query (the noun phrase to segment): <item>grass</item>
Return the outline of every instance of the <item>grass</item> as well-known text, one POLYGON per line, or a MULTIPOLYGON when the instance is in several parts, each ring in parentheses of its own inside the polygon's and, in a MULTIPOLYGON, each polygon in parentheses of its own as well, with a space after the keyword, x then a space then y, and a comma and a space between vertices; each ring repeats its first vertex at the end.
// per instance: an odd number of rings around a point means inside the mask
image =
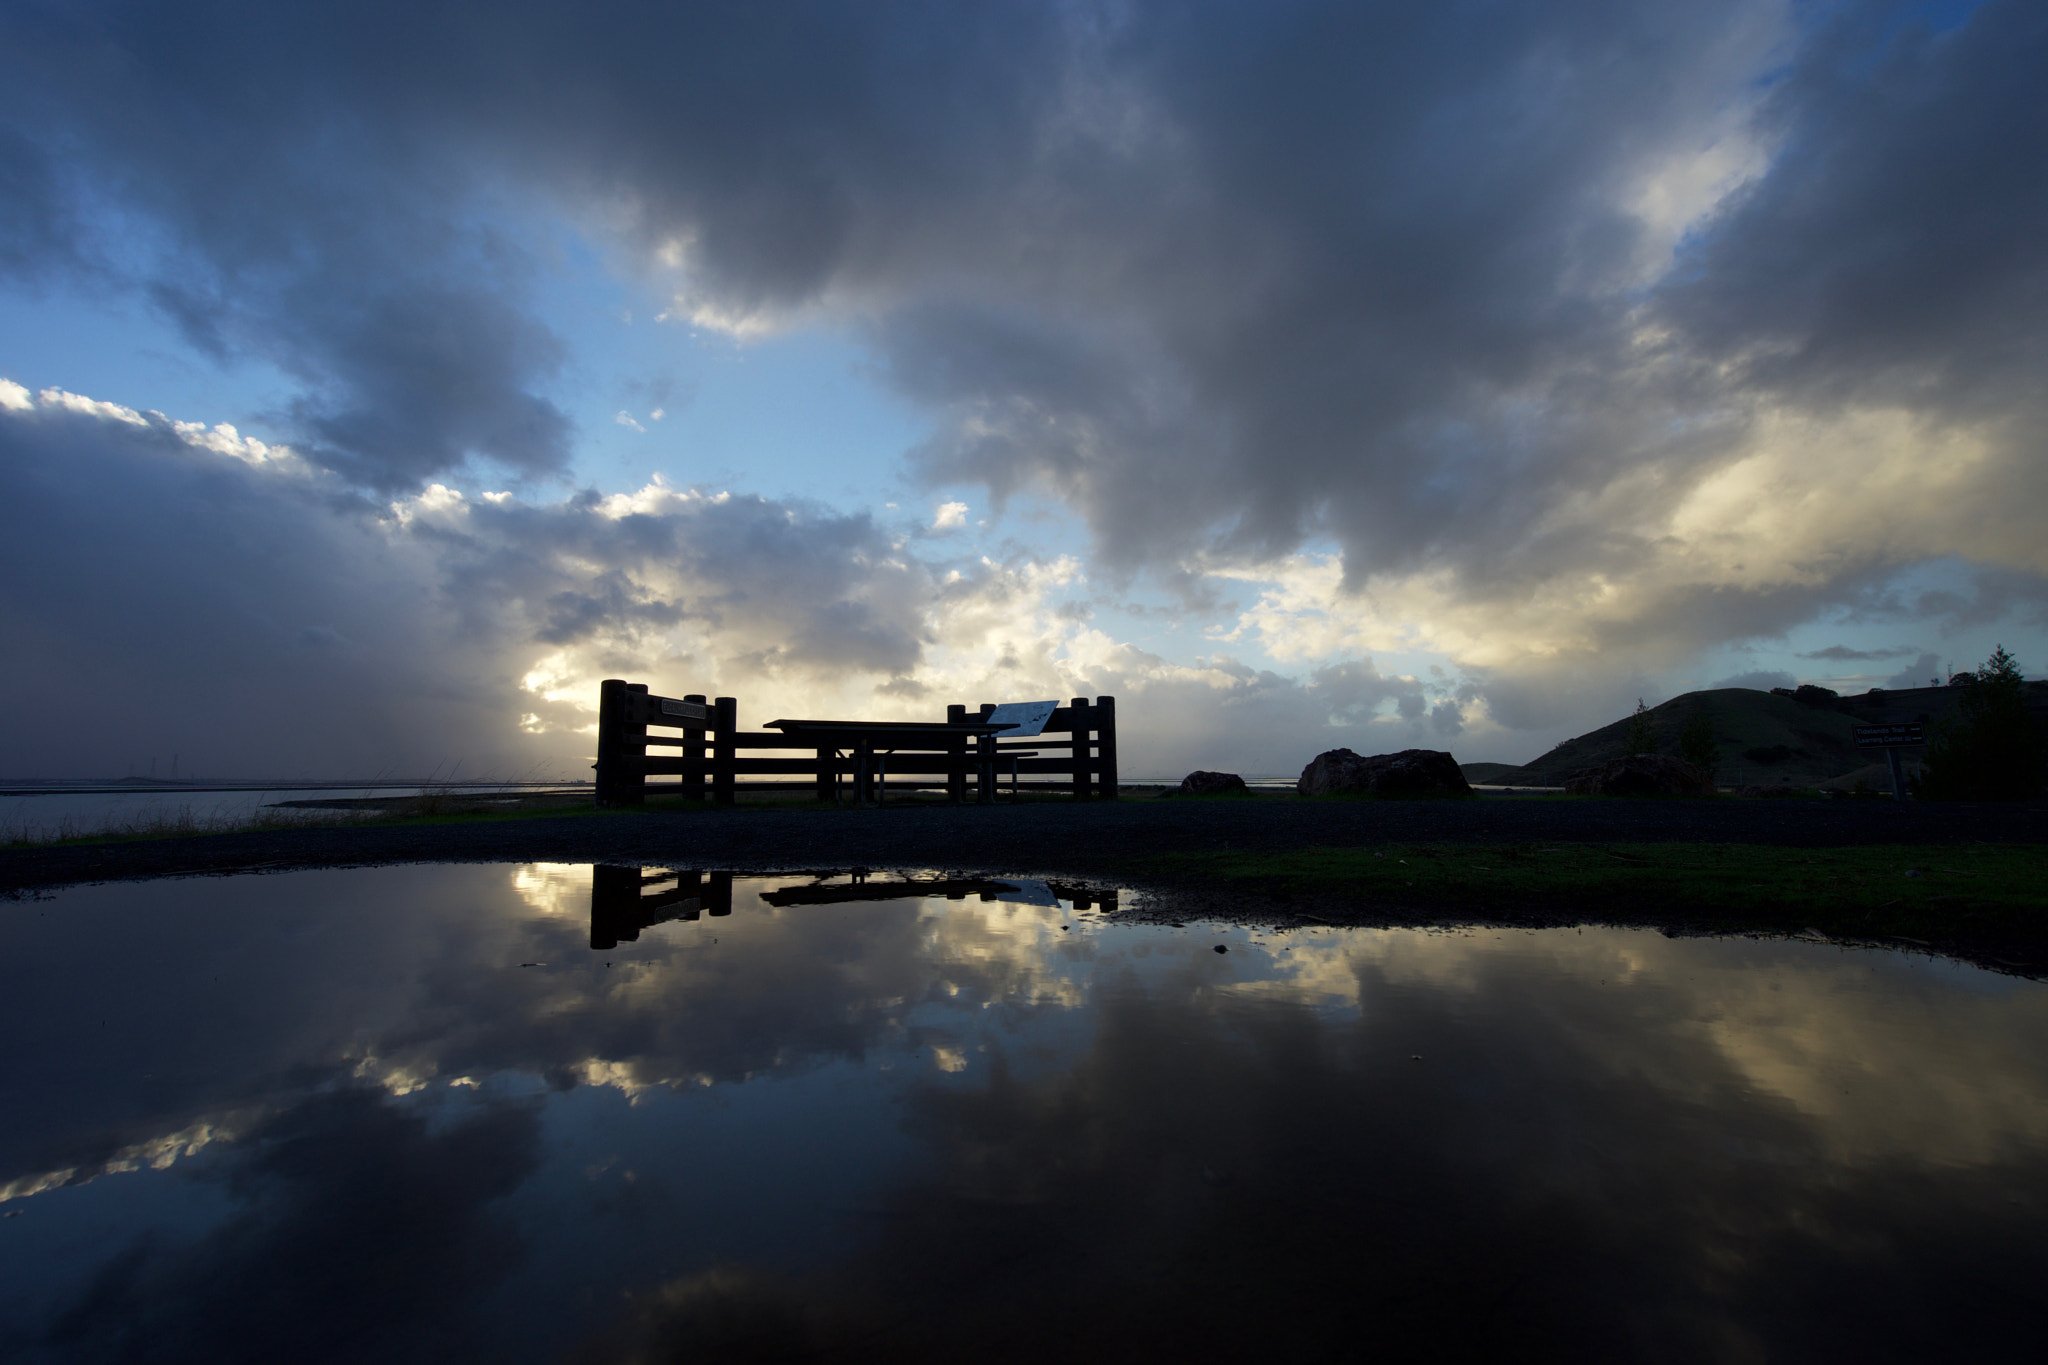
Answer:
POLYGON ((1810 927, 1837 935, 1939 938, 1963 934, 2035 938, 2048 933, 2048 847, 2033 845, 1868 846, 1804 848, 1736 844, 1478 845, 1437 843, 1313 849, 1268 854, 1219 851, 1159 856, 1144 860, 1141 871, 1174 880, 1237 882, 1286 896, 1319 895, 1360 904, 1465 911, 1541 907, 1588 914, 1797 929, 1810 927))
POLYGON ((480 809, 465 805, 460 796, 430 791, 403 804, 380 810, 303 809, 262 807, 252 812, 229 815, 198 815, 188 806, 138 817, 111 820, 90 826, 69 816, 60 820, 52 833, 48 825, 0 827, 0 848, 33 848, 180 838, 214 834, 395 825, 438 825, 600 814, 591 803, 523 809, 480 809))
MULTIPOLYGON (((458 792, 430 791, 383 809, 347 810, 262 807, 253 812, 231 815, 198 815, 190 807, 91 825, 66 816, 50 833, 48 825, 0 827, 0 848, 49 847, 191 837, 200 835, 284 830, 402 825, 439 825, 590 816, 624 816, 639 812, 712 812, 735 809, 676 797, 656 797, 637 807, 598 810, 592 802, 519 808, 479 807, 477 799, 458 792)), ((829 811, 839 808, 821 804, 809 795, 743 795, 736 809, 749 811, 772 810, 829 811)), ((891 795, 889 806, 944 804, 943 794, 924 793, 918 796, 891 795)), ((1072 799, 1064 794, 1024 793, 1024 804, 1072 799)), ((1007 792, 1000 803, 1010 804, 1007 792)))
POLYGON ((196 815, 189 805, 172 812, 157 811, 144 816, 108 820, 90 825, 70 815, 59 819, 55 826, 23 823, 0 828, 0 847, 22 848, 152 839, 168 839, 220 833, 361 824, 376 818, 335 812, 261 810, 241 815, 196 815))

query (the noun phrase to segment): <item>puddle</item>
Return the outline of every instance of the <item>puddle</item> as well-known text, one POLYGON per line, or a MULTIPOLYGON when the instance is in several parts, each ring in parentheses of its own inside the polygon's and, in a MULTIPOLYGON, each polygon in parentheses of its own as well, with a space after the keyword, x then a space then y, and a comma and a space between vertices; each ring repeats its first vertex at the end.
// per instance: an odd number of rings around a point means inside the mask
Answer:
POLYGON ((1651 930, 1263 930, 1118 924, 1080 888, 1016 880, 781 877, 528 865, 387 868, 82 888, 0 911, 0 1346, 11 1361, 888 1358, 1209 1357, 1249 1350, 1318 1359, 1361 1355, 1912 1359, 2011 1349, 2048 1304, 2048 987, 1922 956, 1810 943, 1669 939, 1651 930))

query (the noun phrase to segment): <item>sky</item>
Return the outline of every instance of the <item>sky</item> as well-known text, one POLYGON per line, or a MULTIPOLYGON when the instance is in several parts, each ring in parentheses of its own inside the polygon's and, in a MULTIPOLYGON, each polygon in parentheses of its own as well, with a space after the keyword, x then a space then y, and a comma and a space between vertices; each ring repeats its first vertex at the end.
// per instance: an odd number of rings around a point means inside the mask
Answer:
POLYGON ((2048 672, 2048 388, 2048 11, 2033 3, 1234 3, 254 4, 0 1, 0 778, 120 776, 177 757, 186 775, 583 777, 601 678, 739 699, 743 727, 786 716, 941 718, 946 704, 1117 695, 1125 773, 1292 775, 1322 750, 1450 749, 1461 761, 1523 761, 1633 709, 1709 685, 1918 686, 2007 646, 2031 677, 2048 672))

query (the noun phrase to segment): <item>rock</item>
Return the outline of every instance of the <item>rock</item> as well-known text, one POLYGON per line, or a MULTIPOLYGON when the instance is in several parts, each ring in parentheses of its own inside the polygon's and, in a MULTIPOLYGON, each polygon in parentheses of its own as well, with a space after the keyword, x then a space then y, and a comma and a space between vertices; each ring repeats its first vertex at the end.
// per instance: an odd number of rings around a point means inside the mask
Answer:
POLYGON ((1217 795, 1248 791, 1246 784, 1238 774, 1198 770, 1188 774, 1183 780, 1177 794, 1195 796, 1217 795))
POLYGON ((1564 788, 1569 794, 1615 796, 1712 796, 1716 790, 1705 776, 1690 764, 1669 755, 1643 754, 1614 760, 1570 779, 1564 788))
POLYGON ((1412 749, 1393 754, 1361 756, 1346 748, 1321 753, 1304 769, 1297 783, 1297 792, 1303 796, 1350 795, 1415 798, 1469 796, 1473 790, 1449 752, 1412 749))

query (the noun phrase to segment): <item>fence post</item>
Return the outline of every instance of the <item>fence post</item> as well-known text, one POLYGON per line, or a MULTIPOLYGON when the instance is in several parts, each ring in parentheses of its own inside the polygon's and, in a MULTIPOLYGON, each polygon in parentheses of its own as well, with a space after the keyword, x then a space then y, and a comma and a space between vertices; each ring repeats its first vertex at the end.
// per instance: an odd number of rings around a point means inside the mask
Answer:
POLYGON ((838 787, 836 770, 837 750, 829 746, 820 746, 815 751, 817 766, 815 792, 817 800, 822 803, 836 800, 838 787))
MULTIPOLYGON (((996 735, 983 735, 977 742, 977 804, 994 804, 995 768, 997 749, 996 735)), ((978 709, 979 721, 987 722, 996 708, 996 703, 980 703, 978 709)))
POLYGON ((736 767, 737 701, 730 697, 720 697, 715 700, 713 718, 714 753, 712 781, 714 803, 721 805, 733 805, 736 798, 736 767))
MULTIPOLYGON (((644 804, 646 795, 646 743, 647 727, 644 723, 623 725, 621 729, 621 739, 624 756, 626 803, 637 806, 644 804)), ((625 689, 630 699, 644 699, 649 693, 649 685, 640 683, 628 683, 625 689)))
MULTIPOLYGON (((683 727, 685 742, 682 752, 685 762, 681 795, 686 799, 702 802, 705 797, 705 775, 704 760, 706 755, 705 728, 701 725, 683 727)), ((705 694, 688 694, 681 700, 702 705, 706 700, 705 694)))
MULTIPOLYGON (((599 951, 613 949, 618 945, 622 925, 632 937, 637 935, 637 916, 641 885, 641 867, 598 864, 593 869, 590 926, 590 948, 599 951)), ((619 680, 607 680, 606 687, 619 680)))
MULTIPOLYGON (((955 735, 948 738, 947 790, 950 805, 962 805, 965 797, 968 745, 966 735, 955 735)), ((958 704, 951 704, 947 706, 946 717, 947 724, 966 724, 966 706, 958 704)))
POLYGON ((1115 699, 1112 695, 1096 698, 1095 707, 1099 746, 1097 776, 1097 789, 1101 799, 1114 800, 1118 798, 1119 780, 1117 749, 1115 699))
POLYGON ((623 721, 626 682, 621 679, 606 679, 601 682, 597 750, 595 769, 594 804, 601 809, 618 804, 616 788, 620 777, 619 764, 620 748, 618 730, 623 721))
POLYGON ((1071 796, 1078 801, 1090 797, 1092 784, 1091 747, 1092 708, 1086 698, 1073 698, 1070 704, 1071 723, 1071 796))
POLYGON ((645 793, 645 726, 628 724, 628 706, 631 695, 647 693, 647 686, 630 684, 621 679, 607 679, 601 683, 598 751, 594 803, 601 808, 643 804, 645 793))

